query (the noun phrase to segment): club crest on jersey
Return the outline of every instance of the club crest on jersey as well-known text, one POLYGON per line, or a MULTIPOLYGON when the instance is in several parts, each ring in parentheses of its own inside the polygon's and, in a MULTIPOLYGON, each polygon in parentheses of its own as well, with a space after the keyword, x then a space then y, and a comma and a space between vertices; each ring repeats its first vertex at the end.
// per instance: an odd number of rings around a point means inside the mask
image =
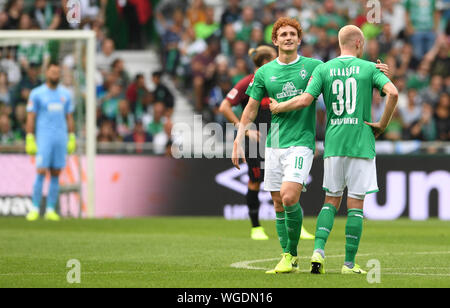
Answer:
POLYGON ((301 75, 302 79, 305 79, 307 75, 307 71, 304 69, 303 68, 300 72, 300 77, 301 75))

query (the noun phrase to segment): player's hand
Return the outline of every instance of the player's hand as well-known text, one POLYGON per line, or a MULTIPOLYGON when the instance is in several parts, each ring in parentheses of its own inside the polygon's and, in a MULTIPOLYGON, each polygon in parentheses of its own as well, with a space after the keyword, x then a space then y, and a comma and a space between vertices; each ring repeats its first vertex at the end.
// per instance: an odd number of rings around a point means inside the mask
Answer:
POLYGON ((269 105, 271 113, 274 114, 278 114, 278 103, 275 99, 271 98, 269 98, 270 100, 270 105, 269 105))
POLYGON ((67 145, 67 150, 68 154, 73 154, 75 152, 76 146, 76 137, 74 133, 70 133, 67 145))
POLYGON ((247 129, 246 134, 252 142, 253 141, 260 142, 261 138, 260 132, 257 130, 248 130, 247 129))
POLYGON ((241 158, 245 164, 246 162, 244 151, 241 145, 241 144, 236 141, 235 141, 233 145, 232 160, 233 165, 238 169, 240 170, 239 162, 241 158))
POLYGON ((377 68, 382 72, 388 77, 390 76, 390 72, 389 67, 387 64, 381 62, 381 60, 377 59, 377 61, 376 68, 377 68))
POLYGON ((37 152, 38 151, 37 146, 34 135, 30 133, 29 132, 26 136, 26 141, 25 150, 28 155, 35 155, 37 152))
POLYGON ((372 129, 373 133, 375 137, 376 138, 377 138, 384 132, 386 128, 385 127, 383 128, 379 122, 372 123, 368 122, 365 121, 365 124, 369 125, 372 129))

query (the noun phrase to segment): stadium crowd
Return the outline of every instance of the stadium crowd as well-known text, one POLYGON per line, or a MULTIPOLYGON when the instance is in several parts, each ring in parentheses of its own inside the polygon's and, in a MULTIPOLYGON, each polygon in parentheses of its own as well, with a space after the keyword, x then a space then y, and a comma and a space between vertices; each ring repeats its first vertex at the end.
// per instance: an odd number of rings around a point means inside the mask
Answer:
MULTIPOLYGON (((196 112, 202 114, 207 121, 226 122, 217 109, 227 92, 242 78, 255 70, 248 54, 248 50, 262 44, 271 44, 271 31, 275 20, 283 15, 298 19, 304 29, 300 51, 302 55, 326 61, 338 56, 337 30, 347 24, 355 24, 363 30, 366 40, 365 59, 376 62, 377 58, 390 65, 391 78, 400 92, 398 107, 394 118, 381 139, 388 140, 450 140, 450 23, 450 0, 381 0, 381 15, 374 13, 365 0, 231 0, 227 1, 189 0, 145 0, 125 1, 105 0, 98 1, 80 0, 83 14, 81 24, 74 26, 67 22, 66 0, 59 1, 37 0, 30 3, 23 0, 0 0, 0 29, 57 29, 92 28, 97 34, 97 111, 98 142, 122 141, 145 142, 160 133, 170 135, 171 121, 175 103, 174 96, 163 83, 163 75, 168 76, 191 102, 196 112), (125 69, 127 59, 118 58, 114 53, 117 46, 123 49, 157 48, 161 57, 162 71, 130 76, 125 69), (127 44, 117 37, 116 21, 110 19, 119 18, 128 25, 127 44), (149 23, 154 30, 154 39, 146 40, 144 25, 149 23), (156 87, 150 91, 146 86, 148 77, 156 87)), ((43 70, 48 62, 58 51, 58 45, 53 43, 32 43, 23 41, 19 46, 0 46, 0 144, 10 144, 24 139, 27 100, 30 90, 41 83, 43 70)), ((63 74, 62 83, 70 89, 74 89, 74 55, 68 54, 62 60, 63 74)), ((320 99, 317 105, 317 139, 323 141, 326 122, 325 106, 320 99)), ((383 110, 383 98, 374 90, 373 119, 378 120, 383 110)))

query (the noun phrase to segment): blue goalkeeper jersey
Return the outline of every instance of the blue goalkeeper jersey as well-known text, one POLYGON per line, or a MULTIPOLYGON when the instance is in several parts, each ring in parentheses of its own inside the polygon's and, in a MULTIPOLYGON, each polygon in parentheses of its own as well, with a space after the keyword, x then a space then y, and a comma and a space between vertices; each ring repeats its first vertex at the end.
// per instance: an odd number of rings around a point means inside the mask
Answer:
POLYGON ((27 111, 36 113, 36 129, 35 133, 38 139, 42 138, 67 138, 67 128, 66 115, 72 113, 73 113, 74 108, 70 93, 66 88, 59 86, 55 89, 51 89, 45 84, 33 89, 30 94, 27 106, 27 111))

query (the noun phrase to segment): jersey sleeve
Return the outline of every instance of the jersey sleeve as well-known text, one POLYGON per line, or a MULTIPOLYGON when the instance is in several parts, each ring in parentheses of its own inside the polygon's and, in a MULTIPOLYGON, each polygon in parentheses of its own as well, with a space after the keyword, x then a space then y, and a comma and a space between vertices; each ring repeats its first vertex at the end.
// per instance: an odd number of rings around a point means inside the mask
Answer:
POLYGON ((226 96, 227 99, 231 104, 233 106, 239 105, 244 99, 248 99, 248 95, 246 93, 247 88, 249 87, 249 82, 252 81, 247 79, 249 78, 245 78, 240 81, 230 90, 226 96))
POLYGON ((39 101, 38 96, 36 90, 32 90, 30 93, 27 104, 26 108, 27 112, 30 112, 37 113, 37 112, 39 108, 39 101))
POLYGON ((310 94, 315 98, 316 98, 322 93, 323 83, 321 72, 322 65, 318 65, 314 70, 311 76, 306 89, 305 92, 310 94))
POLYGON ((268 96, 264 82, 263 74, 263 70, 261 67, 255 74, 253 81, 251 81, 247 89, 246 94, 250 97, 258 101, 259 102, 266 96, 268 96))
POLYGON ((372 84, 373 82, 373 87, 378 89, 380 91, 380 95, 382 96, 386 96, 385 95, 382 90, 384 86, 385 85, 390 82, 390 80, 385 74, 375 67, 375 64, 374 66, 374 70, 372 84))

